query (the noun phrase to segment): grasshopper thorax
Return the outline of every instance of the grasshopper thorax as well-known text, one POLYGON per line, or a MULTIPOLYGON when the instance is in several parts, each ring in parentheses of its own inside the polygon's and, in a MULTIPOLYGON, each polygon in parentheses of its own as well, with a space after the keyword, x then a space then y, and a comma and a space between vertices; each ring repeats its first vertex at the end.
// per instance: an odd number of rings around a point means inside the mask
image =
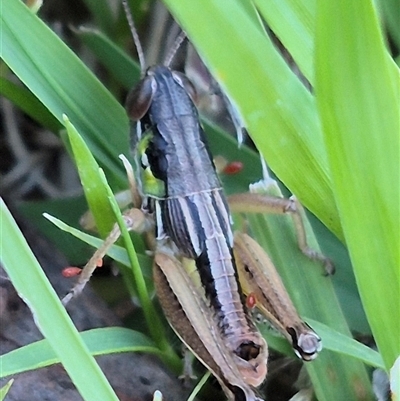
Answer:
POLYGON ((186 196, 192 193, 221 187, 216 175, 214 165, 205 138, 204 132, 199 122, 199 115, 193 101, 195 91, 193 86, 184 75, 165 66, 153 66, 146 70, 145 76, 129 94, 126 105, 129 116, 136 126, 132 131, 132 139, 141 172, 143 195, 164 199, 168 197, 186 196), (154 190, 154 180, 158 180, 157 190, 154 190))

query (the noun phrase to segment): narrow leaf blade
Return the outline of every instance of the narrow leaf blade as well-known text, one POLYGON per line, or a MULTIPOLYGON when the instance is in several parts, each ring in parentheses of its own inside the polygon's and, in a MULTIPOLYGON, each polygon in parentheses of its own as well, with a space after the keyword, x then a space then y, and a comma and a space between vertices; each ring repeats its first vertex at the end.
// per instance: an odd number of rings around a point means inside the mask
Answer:
POLYGON ((334 182, 335 194, 362 301, 374 336, 388 369, 400 352, 400 323, 399 317, 400 294, 400 255, 399 251, 400 183, 399 157, 400 135, 400 88, 399 71, 387 53, 379 26, 376 10, 371 0, 353 1, 342 0, 335 3, 322 1, 318 3, 316 62, 316 91, 334 182))
POLYGON ((85 400, 106 399, 117 401, 117 398, 107 380, 92 356, 91 356, 68 315, 22 235, 3 201, 0 200, 0 214, 3 232, 7 232, 7 237, 1 237, 1 260, 8 275, 20 296, 29 306, 33 314, 38 327, 47 339, 81 394, 85 400))

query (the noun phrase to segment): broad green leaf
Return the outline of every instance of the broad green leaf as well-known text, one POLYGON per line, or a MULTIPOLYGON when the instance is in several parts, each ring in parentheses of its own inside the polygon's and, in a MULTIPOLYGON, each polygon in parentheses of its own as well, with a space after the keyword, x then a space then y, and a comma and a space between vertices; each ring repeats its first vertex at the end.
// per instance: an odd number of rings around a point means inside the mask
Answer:
POLYGON ((32 311, 36 324, 48 341, 82 396, 87 401, 97 399, 118 400, 107 380, 85 345, 41 268, 8 210, 4 202, 0 198, 0 216, 2 224, 2 231, 8 234, 1 237, 1 261, 8 275, 19 295, 27 304, 32 311))
POLYGON ((399 251, 400 191, 399 149, 400 143, 400 91, 399 70, 390 58, 385 47, 373 1, 368 0, 356 1, 342 0, 334 3, 322 1, 318 2, 316 57, 316 91, 332 173, 335 193, 344 231, 361 297, 371 328, 387 369, 391 366, 400 352, 400 323, 399 317, 400 293, 400 255, 399 251))

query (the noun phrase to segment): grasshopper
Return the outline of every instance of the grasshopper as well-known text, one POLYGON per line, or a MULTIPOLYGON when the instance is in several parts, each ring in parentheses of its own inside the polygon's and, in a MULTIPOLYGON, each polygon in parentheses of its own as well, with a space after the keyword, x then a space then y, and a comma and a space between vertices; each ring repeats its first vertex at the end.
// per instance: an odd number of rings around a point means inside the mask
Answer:
MULTIPOLYGON (((143 75, 141 82, 127 95, 126 110, 133 124, 132 134, 136 157, 136 181, 130 167, 126 165, 133 187, 133 209, 126 213, 125 220, 129 229, 141 232, 153 231, 155 239, 154 276, 156 291, 165 314, 176 333, 206 367, 215 375, 230 400, 261 401, 255 390, 266 378, 268 352, 267 345, 250 316, 246 304, 246 295, 255 294, 256 304, 269 320, 292 344, 297 355, 307 361, 313 359, 321 349, 321 340, 313 330, 300 319, 272 263, 259 245, 246 234, 232 232, 230 211, 210 153, 194 102, 195 90, 185 75, 171 69, 168 63, 145 69, 141 47, 125 0, 123 3, 141 61, 143 75)), ((101 248, 97 250, 84 269, 77 284, 63 300, 64 304, 83 289, 97 263, 119 236, 119 230, 116 226, 101 248)), ((277 201, 283 212, 297 213, 289 207, 293 203, 282 199, 277 201)), ((254 201, 243 195, 236 198, 236 204, 254 201)), ((324 260, 317 254, 309 253, 307 246, 300 241, 304 251, 314 258, 324 260)))

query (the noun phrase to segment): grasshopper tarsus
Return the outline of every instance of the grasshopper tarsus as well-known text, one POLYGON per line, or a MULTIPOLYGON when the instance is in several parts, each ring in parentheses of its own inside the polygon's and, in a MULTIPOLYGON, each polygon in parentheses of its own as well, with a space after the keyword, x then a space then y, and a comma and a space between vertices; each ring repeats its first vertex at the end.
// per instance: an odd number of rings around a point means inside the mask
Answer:
POLYGON ((194 357, 192 352, 187 347, 184 343, 182 343, 183 365, 183 374, 178 377, 178 379, 182 380, 183 384, 185 388, 190 388, 191 385, 193 381, 198 379, 198 377, 194 374, 193 367, 193 359, 194 357))
POLYGON ((310 247, 309 247, 306 234, 303 215, 305 215, 304 208, 294 195, 289 200, 292 204, 291 209, 287 211, 291 214, 296 231, 298 245, 303 254, 310 259, 321 263, 324 268, 324 276, 329 276, 335 274, 335 267, 333 261, 320 252, 310 247))
POLYGON ((321 263, 324 269, 324 271, 323 275, 327 277, 335 274, 336 269, 334 264, 333 261, 321 253, 307 246, 304 248, 300 248, 300 249, 304 255, 310 259, 315 261, 321 263))

